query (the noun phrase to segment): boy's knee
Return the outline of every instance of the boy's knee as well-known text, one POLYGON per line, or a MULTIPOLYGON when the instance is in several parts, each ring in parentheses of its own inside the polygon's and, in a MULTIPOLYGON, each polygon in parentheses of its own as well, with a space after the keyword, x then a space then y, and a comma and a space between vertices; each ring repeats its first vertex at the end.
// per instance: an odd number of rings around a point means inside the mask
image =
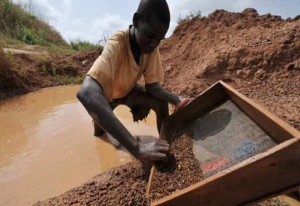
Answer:
POLYGON ((157 99, 154 104, 154 108, 153 109, 156 113, 160 113, 164 112, 164 113, 168 111, 168 103, 165 101, 157 99))

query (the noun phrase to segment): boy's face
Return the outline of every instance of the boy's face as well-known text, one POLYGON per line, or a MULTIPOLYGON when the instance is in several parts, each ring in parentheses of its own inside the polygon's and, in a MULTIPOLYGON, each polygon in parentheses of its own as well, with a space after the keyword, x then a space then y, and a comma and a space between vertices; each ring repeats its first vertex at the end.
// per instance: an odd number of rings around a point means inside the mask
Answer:
POLYGON ((137 44, 141 53, 149 53, 153 51, 159 44, 162 39, 164 39, 168 29, 168 25, 162 23, 158 21, 156 17, 150 17, 148 21, 144 21, 141 19, 138 20, 136 27, 136 31, 135 35, 137 44))

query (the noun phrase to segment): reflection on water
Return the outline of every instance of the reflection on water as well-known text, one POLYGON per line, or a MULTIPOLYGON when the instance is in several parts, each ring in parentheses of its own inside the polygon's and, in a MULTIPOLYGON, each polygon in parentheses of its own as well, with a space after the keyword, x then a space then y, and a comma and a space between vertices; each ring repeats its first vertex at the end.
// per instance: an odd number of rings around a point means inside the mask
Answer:
MULTIPOLYGON (((77 86, 65 86, 48 89, 45 89, 6 101, 0 102, 0 191, 1 195, 0 200, 0 205, 30 205, 37 201, 58 195, 72 188, 81 184, 92 177, 110 168, 130 161, 131 157, 125 151, 117 150, 106 141, 105 137, 96 139, 93 135, 93 127, 91 119, 79 102, 75 99, 75 94, 79 87, 77 86)), ((156 125, 153 113, 151 113, 146 123, 131 123, 132 117, 128 109, 124 107, 118 107, 115 112, 119 119, 124 123, 131 133, 141 135, 145 134, 157 136, 156 125)))

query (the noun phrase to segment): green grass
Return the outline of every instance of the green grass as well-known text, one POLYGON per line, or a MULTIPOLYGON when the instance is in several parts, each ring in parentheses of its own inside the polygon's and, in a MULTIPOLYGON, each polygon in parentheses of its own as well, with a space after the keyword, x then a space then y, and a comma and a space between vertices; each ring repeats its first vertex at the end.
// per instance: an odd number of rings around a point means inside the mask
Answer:
POLYGON ((22 48, 28 45, 29 44, 25 44, 27 43, 21 41, 21 40, 16 39, 2 34, 0 34, 0 41, 1 41, 0 43, 3 48, 15 48, 17 49, 22 48))
POLYGON ((96 48, 100 46, 99 45, 93 44, 87 41, 79 40, 74 40, 70 42, 70 44, 71 48, 77 51, 84 50, 92 48, 96 48))
POLYGON ((26 11, 24 9, 30 7, 30 5, 19 5, 15 4, 10 0, 0 0, 0 29, 1 33, 8 37, 16 39, 31 45, 48 45, 50 44, 63 45, 67 46, 68 44, 56 30, 41 19, 26 11))
POLYGON ((49 25, 39 17, 34 16, 31 12, 27 12, 32 10, 30 2, 27 4, 18 5, 13 3, 12 0, 0 0, 0 43, 3 48, 9 48, 24 49, 25 46, 30 45, 34 45, 34 51, 47 51, 51 53, 67 54, 71 54, 75 51, 79 51, 99 47, 100 45, 91 43, 87 41, 81 40, 72 40, 70 44, 65 41, 60 34, 53 27, 49 25))

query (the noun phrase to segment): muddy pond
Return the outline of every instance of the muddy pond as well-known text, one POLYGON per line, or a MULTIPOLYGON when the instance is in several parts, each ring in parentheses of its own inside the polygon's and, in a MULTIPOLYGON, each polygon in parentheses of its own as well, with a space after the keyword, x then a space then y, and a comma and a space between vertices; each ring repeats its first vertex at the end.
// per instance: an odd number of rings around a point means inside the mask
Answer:
MULTIPOLYGON (((117 150, 104 138, 97 138, 93 136, 93 127, 92 120, 83 107, 78 101, 75 96, 80 86, 63 86, 61 87, 48 88, 0 102, 0 205, 21 205, 26 206, 45 199, 59 195, 72 188, 80 185, 96 175, 111 168, 131 161, 131 156, 123 150, 117 150)), ((132 122, 132 116, 127 107, 120 106, 114 112, 120 120, 128 129, 133 134, 158 136, 156 129, 155 115, 151 112, 146 121, 138 124, 132 122)))

